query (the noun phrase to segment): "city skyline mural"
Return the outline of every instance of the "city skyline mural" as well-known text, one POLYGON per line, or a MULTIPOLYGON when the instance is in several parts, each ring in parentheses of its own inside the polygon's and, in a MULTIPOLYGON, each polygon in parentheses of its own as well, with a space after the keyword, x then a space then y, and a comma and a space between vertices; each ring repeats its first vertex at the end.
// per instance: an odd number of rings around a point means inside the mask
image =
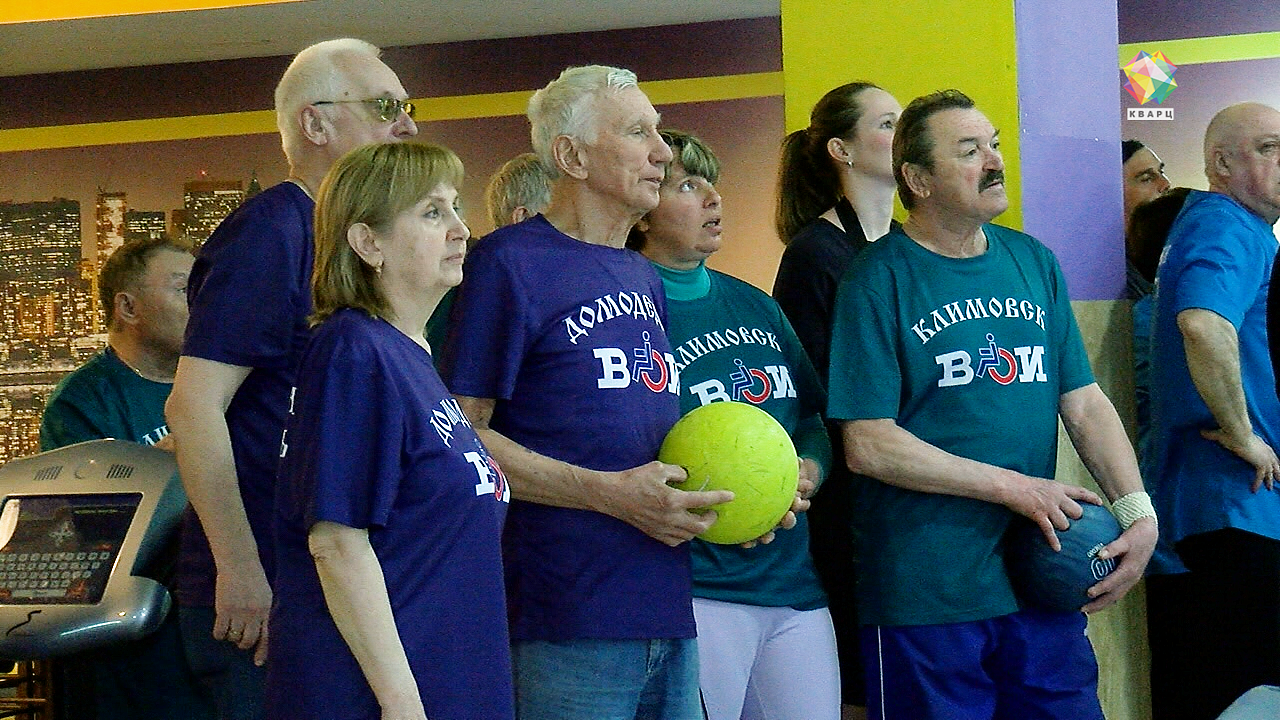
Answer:
MULTIPOLYGON (((73 202, 76 210, 63 208, 63 219, 79 214, 69 237, 59 238, 60 265, 47 272, 53 292, 35 291, 5 279, 0 259, 0 291, 24 293, 22 301, 0 299, 0 462, 37 452, 39 415, 57 380, 104 344, 91 285, 101 224, 105 248, 119 245, 129 225, 162 220, 171 229, 173 210, 184 207, 184 188, 191 182, 240 181, 246 191, 254 174, 264 189, 285 179, 288 168, 270 115, 275 85, 290 59, 282 56, 0 77, 0 142, 0 194, 0 205, 73 202), (64 148, 51 146, 81 142, 106 143, 64 148), (115 144, 117 130, 130 141, 115 144)), ((566 66, 595 62, 629 67, 641 76, 668 126, 696 133, 715 148, 725 168, 718 188, 732 212, 726 223, 734 235, 712 264, 762 288, 770 287, 782 247, 772 228, 772 205, 779 143, 784 134, 779 19, 764 18, 648 28, 643 34, 622 30, 387 48, 383 56, 419 107, 418 140, 446 145, 458 153, 467 167, 461 202, 471 233, 478 238, 493 229, 484 209, 483 191, 490 174, 513 156, 531 149, 523 96, 546 84, 566 66), (706 52, 708 47, 733 49, 729 52, 706 52)), ((0 237, 0 254, 15 244, 0 237)))
POLYGON ((221 219, 242 201, 254 180, 264 188, 284 179, 288 172, 276 135, 243 136, 0 153, 0 463, 39 452, 39 422, 48 397, 60 379, 103 347, 106 338, 97 301, 96 274, 106 256, 131 235, 164 231, 202 242, 221 219))

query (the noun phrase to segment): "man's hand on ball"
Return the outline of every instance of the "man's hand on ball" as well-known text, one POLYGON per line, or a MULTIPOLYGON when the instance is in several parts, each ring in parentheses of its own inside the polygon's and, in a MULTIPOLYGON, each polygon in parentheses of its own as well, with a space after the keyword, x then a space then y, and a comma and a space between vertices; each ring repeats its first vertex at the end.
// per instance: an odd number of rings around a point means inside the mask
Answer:
POLYGON ((644 465, 614 474, 616 481, 609 513, 665 544, 675 546, 687 541, 708 529, 718 517, 713 509, 703 512, 689 512, 728 502, 735 496, 728 490, 702 491, 685 491, 670 486, 687 479, 685 469, 675 465, 655 461, 644 465))

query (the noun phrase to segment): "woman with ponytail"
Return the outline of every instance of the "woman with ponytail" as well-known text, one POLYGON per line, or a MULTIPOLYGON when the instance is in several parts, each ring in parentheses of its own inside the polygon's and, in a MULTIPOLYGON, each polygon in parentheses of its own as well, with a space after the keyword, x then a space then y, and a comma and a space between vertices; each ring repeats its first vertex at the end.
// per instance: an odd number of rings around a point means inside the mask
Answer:
POLYGON ((849 261, 867 244, 890 231, 895 187, 891 157, 892 134, 901 108, 893 96, 869 82, 852 82, 829 91, 813 108, 809 127, 790 133, 783 143, 779 179, 776 227, 786 247, 772 292, 793 323, 820 374, 826 378, 830 336, 830 320, 838 281, 849 261))
MULTIPOLYGON (((869 82, 854 82, 832 89, 812 108, 810 125, 787 136, 783 143, 779 179, 776 226, 786 247, 772 291, 825 384, 828 373, 831 325, 837 287, 844 270, 862 248, 891 230, 895 185, 890 152, 894 129, 901 107, 891 94, 869 82)), ((853 566, 854 548, 850 525, 853 496, 852 479, 843 462, 837 461, 822 491, 814 497, 810 511, 811 551, 828 596, 837 637, 845 717, 860 717, 852 705, 865 706, 866 693, 858 644, 858 627, 853 566)), ((836 459, 844 458, 839 428, 829 428, 836 459)))

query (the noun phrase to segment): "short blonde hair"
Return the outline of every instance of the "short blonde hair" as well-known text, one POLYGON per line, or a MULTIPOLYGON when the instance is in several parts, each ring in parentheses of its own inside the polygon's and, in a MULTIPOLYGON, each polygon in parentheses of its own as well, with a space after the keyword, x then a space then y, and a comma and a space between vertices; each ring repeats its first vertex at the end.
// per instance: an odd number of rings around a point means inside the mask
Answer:
POLYGON ((442 183, 460 188, 464 174, 462 162, 451 150, 437 145, 417 143, 387 143, 360 147, 346 154, 327 173, 319 189, 315 209, 315 254, 312 278, 313 325, 320 323, 341 308, 352 307, 384 319, 392 319, 389 302, 374 283, 375 270, 362 261, 348 242, 347 233, 352 226, 362 223, 377 231, 388 228, 397 215, 411 208, 442 183))
POLYGON ((549 205, 553 177, 534 152, 526 152, 507 161, 490 179, 485 191, 485 204, 490 219, 495 229, 511 224, 515 209, 523 206, 532 214, 537 214, 549 205))
POLYGON ((593 142, 596 136, 594 99, 607 90, 615 91, 638 86, 637 77, 632 71, 620 68, 597 65, 569 67, 558 78, 533 94, 526 110, 531 124, 532 148, 555 179, 561 175, 553 157, 552 147, 556 138, 563 135, 593 142))

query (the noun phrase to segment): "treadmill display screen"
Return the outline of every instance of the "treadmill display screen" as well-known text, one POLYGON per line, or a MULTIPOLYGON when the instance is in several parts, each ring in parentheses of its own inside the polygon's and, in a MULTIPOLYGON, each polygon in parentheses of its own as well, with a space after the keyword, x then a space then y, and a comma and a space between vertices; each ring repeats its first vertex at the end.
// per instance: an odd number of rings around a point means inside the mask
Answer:
POLYGON ((0 512, 0 604, 92 604, 100 602, 112 569, 142 497, 140 493, 7 496, 0 512))

